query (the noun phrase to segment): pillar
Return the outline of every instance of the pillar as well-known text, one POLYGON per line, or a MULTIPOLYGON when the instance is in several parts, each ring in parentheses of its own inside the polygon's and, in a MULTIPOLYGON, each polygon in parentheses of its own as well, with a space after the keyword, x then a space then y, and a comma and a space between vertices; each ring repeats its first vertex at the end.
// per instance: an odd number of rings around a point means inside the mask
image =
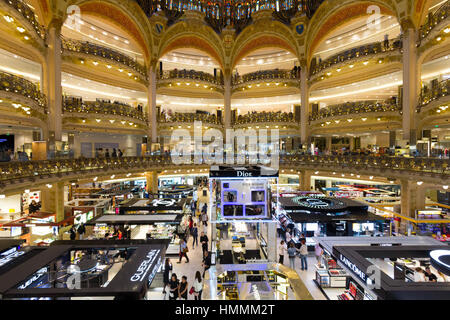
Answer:
POLYGON ((307 170, 302 170, 300 171, 299 182, 300 190, 305 191, 309 191, 311 188, 311 175, 312 175, 311 171, 307 170))
POLYGON ((229 75, 225 75, 224 78, 224 123, 225 129, 231 128, 231 76, 229 75))
POLYGON ((49 149, 54 150, 56 141, 62 141, 62 98, 61 75, 61 40, 60 35, 61 31, 62 21, 58 20, 53 20, 50 24, 47 31, 46 46, 46 59, 43 65, 43 91, 47 98, 48 114, 48 129, 49 149))
POLYGON ((425 200, 426 196, 425 194, 426 188, 422 186, 417 185, 417 180, 401 180, 401 214, 408 217, 415 218, 415 214, 416 210, 423 210, 425 207, 425 200))
POLYGON ((326 139, 326 151, 329 153, 331 153, 332 147, 332 138, 331 136, 327 136, 326 139))
POLYGON ((403 33, 403 88, 402 107, 403 113, 402 117, 403 137, 404 140, 409 140, 411 146, 415 149, 417 136, 416 119, 416 108, 419 100, 420 86, 420 69, 418 65, 418 57, 416 44, 417 36, 416 30, 411 26, 404 22, 402 27, 403 33))
POLYGON ((45 212, 51 212, 56 214, 56 222, 63 221, 65 219, 64 208, 64 182, 53 183, 51 188, 46 187, 43 189, 41 191, 42 208, 41 210, 45 212))
POLYGON ((306 65, 307 64, 303 64, 301 68, 300 77, 301 99, 300 123, 301 143, 304 145, 309 143, 309 99, 308 72, 306 65))
POLYGON ((147 93, 148 102, 147 107, 148 105, 148 119, 150 128, 149 139, 152 143, 157 143, 157 119, 156 96, 156 89, 157 91, 156 83, 157 85, 155 67, 151 66, 149 72, 148 71, 149 83, 147 93))
POLYGON ((267 257, 269 262, 277 262, 277 249, 278 245, 277 236, 277 224, 275 221, 266 222, 268 223, 268 235, 266 241, 267 239, 267 257))
POLYGON ((150 194, 154 194, 158 193, 158 173, 155 171, 149 171, 151 172, 146 172, 145 174, 147 186, 147 192, 150 194))
POLYGON ((349 145, 349 149, 350 151, 354 151, 355 147, 355 139, 354 137, 350 137, 349 140, 350 144, 349 145))

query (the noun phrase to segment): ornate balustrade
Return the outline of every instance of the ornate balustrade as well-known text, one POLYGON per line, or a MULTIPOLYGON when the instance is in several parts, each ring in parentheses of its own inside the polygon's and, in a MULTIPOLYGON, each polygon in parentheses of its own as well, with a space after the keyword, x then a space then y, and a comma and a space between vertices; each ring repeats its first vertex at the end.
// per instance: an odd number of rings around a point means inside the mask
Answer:
POLYGON ((446 1, 434 14, 430 14, 427 19, 425 23, 420 27, 419 32, 419 42, 427 37, 430 32, 441 22, 445 20, 450 14, 450 1, 446 1))
POLYGON ((448 79, 440 82, 437 86, 432 88, 424 87, 421 90, 421 94, 420 94, 418 110, 420 111, 421 109, 422 108, 434 101, 442 97, 450 95, 450 79, 448 79))
POLYGON ((401 49, 402 45, 402 42, 400 38, 394 39, 382 42, 377 42, 368 44, 341 52, 315 64, 311 64, 310 72, 311 76, 318 74, 324 70, 341 63, 355 59, 366 57, 374 56, 381 53, 393 52, 401 49))
POLYGON ((201 81, 210 83, 219 86, 223 85, 223 80, 219 76, 215 76, 211 74, 204 72, 200 71, 181 69, 183 70, 175 69, 173 70, 167 70, 157 74, 158 80, 176 80, 180 79, 185 80, 201 81))
POLYGON ((242 75, 243 76, 233 76, 233 86, 241 85, 246 83, 259 81, 263 81, 280 80, 278 81, 287 80, 299 80, 299 72, 292 70, 275 69, 269 70, 258 71, 242 75))
MULTIPOLYGON (((46 183, 52 179, 60 181, 62 179, 70 180, 76 177, 86 177, 90 175, 103 175, 133 172, 140 172, 148 170, 165 170, 175 168, 195 166, 193 162, 189 164, 174 164, 170 156, 159 156, 112 158, 88 158, 18 162, 12 162, 0 163, 0 189, 3 193, 4 189, 20 187, 19 184, 28 184, 32 182, 46 183)), ((417 179, 418 174, 423 181, 434 181, 439 184, 450 180, 450 167, 448 159, 424 158, 385 157, 363 156, 338 156, 284 155, 279 158, 279 169, 297 169, 301 168, 312 170, 351 172, 358 172, 362 174, 369 174, 392 177, 401 177, 407 179, 417 179)))
POLYGON ((21 14, 31 25, 34 29, 38 36, 43 39, 45 38, 45 32, 44 27, 39 24, 32 9, 26 4, 22 1, 18 0, 1 0, 5 3, 13 8, 21 14))
POLYGON ((367 101, 361 101, 359 102, 354 102, 330 106, 321 109, 317 112, 312 113, 310 116, 310 121, 314 121, 339 116, 354 116, 358 114, 367 113, 396 112, 400 112, 402 109, 400 105, 398 105, 392 101, 379 102, 367 101))
POLYGON ((68 113, 92 114, 107 115, 125 117, 134 119, 142 121, 147 123, 147 116, 140 110, 132 106, 116 102, 111 103, 106 101, 82 101, 81 99, 73 98, 65 98, 63 101, 63 112, 68 113))
POLYGON ((32 99, 40 108, 42 108, 45 114, 47 109, 46 103, 47 104, 45 95, 40 91, 37 85, 30 81, 12 74, 0 71, 0 91, 4 91, 9 92, 15 94, 21 95, 26 98, 32 99))
POLYGON ((295 123, 294 115, 292 112, 288 113, 284 112, 252 112, 254 113, 249 113, 245 115, 239 115, 236 120, 235 118, 234 125, 244 124, 261 123, 273 122, 276 123, 295 123))
POLYGON ((179 113, 175 112, 175 113, 171 115, 167 115, 163 114, 159 116, 159 122, 163 124, 180 123, 192 123, 195 121, 200 121, 204 123, 222 125, 222 121, 214 114, 192 113, 179 113))
POLYGON ((132 58, 122 53, 107 47, 102 46, 92 43, 86 41, 82 41, 71 39, 67 39, 61 36, 62 46, 63 50, 96 56, 117 62, 126 66, 137 72, 145 78, 147 77, 147 73, 145 67, 136 61, 132 58))

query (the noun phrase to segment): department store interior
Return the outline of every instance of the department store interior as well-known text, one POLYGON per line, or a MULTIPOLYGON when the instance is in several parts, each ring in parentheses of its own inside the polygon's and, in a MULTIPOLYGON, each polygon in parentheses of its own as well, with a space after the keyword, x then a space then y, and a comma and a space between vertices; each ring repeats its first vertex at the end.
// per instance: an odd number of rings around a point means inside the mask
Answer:
POLYGON ((450 299, 450 1, 446 0, 250 0, 246 1, 164 0, 0 0, 0 255, 0 300, 407 300, 450 299))

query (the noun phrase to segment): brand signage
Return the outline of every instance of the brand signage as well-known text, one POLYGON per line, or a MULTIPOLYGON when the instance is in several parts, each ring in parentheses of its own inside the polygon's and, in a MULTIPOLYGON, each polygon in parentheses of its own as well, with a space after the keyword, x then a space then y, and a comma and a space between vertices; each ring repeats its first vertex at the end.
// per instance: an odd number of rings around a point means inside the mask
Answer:
POLYGON ((47 267, 42 267, 44 268, 39 269, 33 276, 24 283, 17 288, 22 290, 25 289, 29 287, 37 287, 40 283, 42 278, 48 271, 47 267))
POLYGON ((354 273, 365 283, 367 282, 367 275, 345 256, 341 254, 339 254, 339 260, 348 268, 354 273))
POLYGON ((450 250, 434 250, 430 252, 431 264, 437 269, 443 273, 447 275, 450 275, 450 250))
POLYGON ((141 263, 137 270, 130 279, 130 281, 135 282, 142 282, 145 278, 154 262, 159 255, 160 251, 161 250, 152 250, 147 253, 147 254, 145 258, 141 263))
POLYGON ((168 207, 173 206, 176 204, 177 200, 175 199, 154 199, 150 204, 150 206, 156 207, 163 206, 168 207))
POLYGON ((17 248, 15 247, 3 252, 0 256, 0 267, 17 258, 25 253, 24 251, 17 251, 17 248))

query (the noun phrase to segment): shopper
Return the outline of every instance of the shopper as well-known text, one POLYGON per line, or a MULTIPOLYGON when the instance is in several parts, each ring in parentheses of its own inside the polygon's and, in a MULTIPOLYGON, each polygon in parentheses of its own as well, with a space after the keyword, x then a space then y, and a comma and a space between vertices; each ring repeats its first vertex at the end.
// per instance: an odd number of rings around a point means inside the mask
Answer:
POLYGON ((105 158, 110 158, 110 156, 109 149, 106 149, 105 154, 105 158))
POLYGON ((39 211, 41 206, 34 200, 32 200, 31 204, 29 206, 29 214, 32 214, 39 211))
POLYGON ((202 297, 203 285, 202 277, 199 271, 197 271, 195 275, 195 278, 193 286, 194 292, 193 291, 194 299, 195 300, 202 300, 201 297, 202 297))
POLYGON ((175 273, 172 273, 170 282, 169 283, 169 300, 176 300, 178 297, 179 279, 178 281, 177 276, 175 273))
POLYGON ((284 264, 284 256, 287 250, 287 246, 284 240, 281 240, 280 244, 278 248, 279 254, 279 262, 280 264, 284 264))
POLYGON ((195 249, 196 244, 198 247, 198 228, 196 223, 195 222, 192 229, 193 245, 193 249, 195 249))
POLYGON ((207 204, 205 203, 202 208, 201 210, 201 214, 202 220, 204 226, 207 227, 208 223, 207 225, 208 218, 207 211, 207 204))
POLYGON ((163 294, 166 294, 166 286, 168 286, 170 281, 169 274, 173 269, 173 267, 171 263, 169 258, 166 258, 164 267, 163 278, 164 287, 163 288, 163 294))
POLYGON ((115 148, 113 148, 112 156, 113 158, 117 158, 117 152, 115 148))
POLYGON ((292 240, 291 233, 290 233, 291 231, 288 227, 286 230, 285 236, 285 240, 288 245, 291 241, 292 240))
POLYGON ((315 248, 315 254, 318 266, 319 266, 320 269, 321 267, 321 257, 323 253, 323 249, 320 247, 319 243, 316 243, 315 248))
POLYGON ((178 296, 180 299, 187 300, 188 298, 188 285, 187 278, 186 276, 182 276, 182 279, 178 287, 178 296))
POLYGON ((122 149, 118 149, 118 154, 119 158, 122 158, 123 156, 123 152, 120 150, 122 149))
POLYGON ((189 263, 189 259, 187 255, 187 253, 189 250, 186 243, 184 239, 180 239, 180 244, 179 261, 176 263, 181 263, 183 255, 186 259, 186 263, 189 263))
POLYGON ((189 219, 189 232, 192 236, 192 231, 194 223, 192 216, 190 216, 189 219))
POLYGON ((299 251, 295 246, 293 242, 292 242, 288 244, 290 245, 289 246, 287 250, 289 258, 290 264, 290 268, 294 270, 295 270, 295 258, 298 251, 299 253, 299 251))
POLYGON ((76 239, 76 233, 75 228, 73 225, 69 231, 70 235, 70 240, 72 240, 72 241, 76 239))
POLYGON ((207 236, 204 232, 201 232, 201 234, 200 241, 202 245, 202 250, 204 255, 204 252, 208 251, 208 242, 209 240, 207 236))
POLYGON ((306 243, 306 240, 302 240, 301 242, 300 251, 299 249, 300 254, 301 264, 301 270, 307 270, 307 259, 308 251, 306 243))
POLYGON ((80 225, 77 230, 77 231, 79 235, 79 240, 83 240, 83 236, 84 236, 86 230, 84 224, 80 224, 80 225))
POLYGON ((202 266, 204 267, 203 278, 204 279, 206 271, 209 270, 209 269, 211 265, 211 256, 209 252, 210 251, 204 251, 204 256, 202 266))
POLYGON ((414 282, 426 282, 425 275, 425 274, 424 270, 420 267, 416 267, 415 269, 414 276, 414 282))
POLYGON ((425 276, 428 280, 430 282, 437 282, 437 276, 433 273, 432 273, 430 268, 428 265, 425 269, 425 276))

